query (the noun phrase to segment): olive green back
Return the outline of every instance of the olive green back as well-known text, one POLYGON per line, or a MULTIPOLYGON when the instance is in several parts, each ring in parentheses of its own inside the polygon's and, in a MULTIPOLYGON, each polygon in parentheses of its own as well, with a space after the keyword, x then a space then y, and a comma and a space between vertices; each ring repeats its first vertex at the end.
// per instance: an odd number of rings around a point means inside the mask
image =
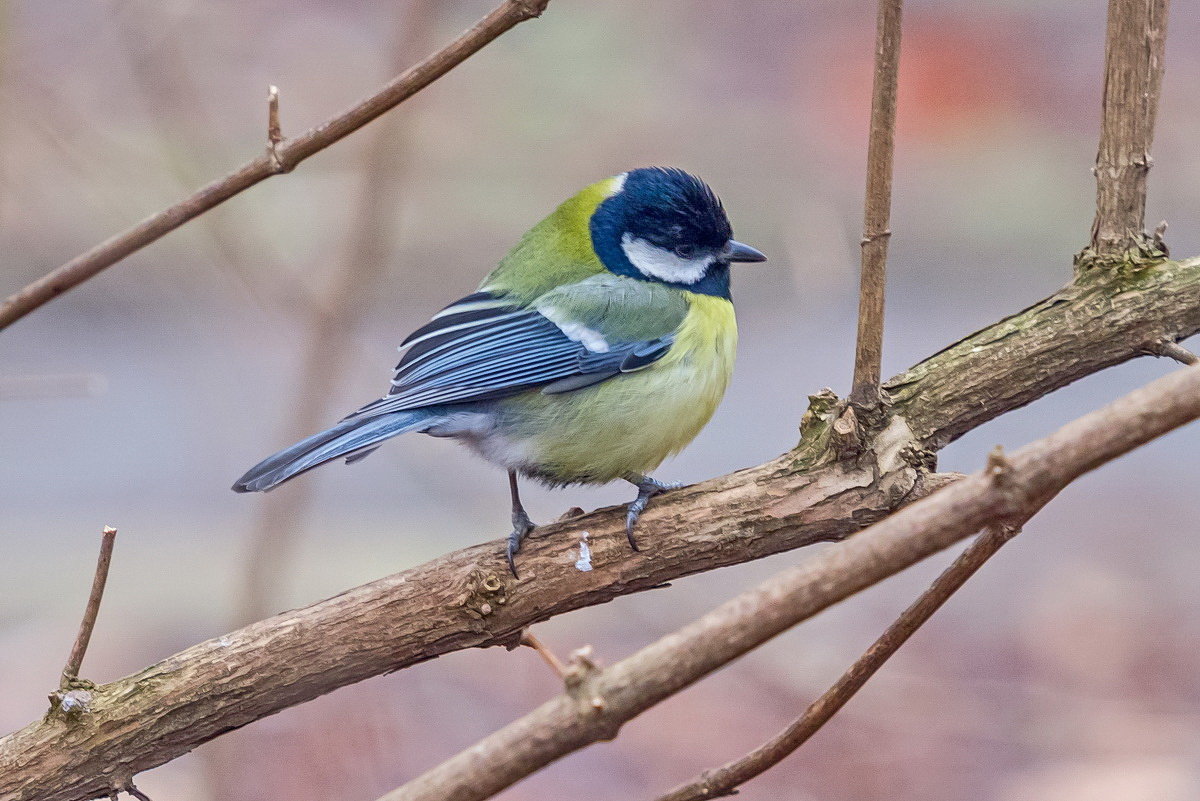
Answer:
POLYGON ((590 220, 597 207, 619 188, 621 179, 620 175, 592 184, 562 204, 551 214, 529 230, 480 285, 479 289, 508 297, 520 304, 528 304, 551 289, 578 281, 606 271, 593 250, 590 231, 590 220))

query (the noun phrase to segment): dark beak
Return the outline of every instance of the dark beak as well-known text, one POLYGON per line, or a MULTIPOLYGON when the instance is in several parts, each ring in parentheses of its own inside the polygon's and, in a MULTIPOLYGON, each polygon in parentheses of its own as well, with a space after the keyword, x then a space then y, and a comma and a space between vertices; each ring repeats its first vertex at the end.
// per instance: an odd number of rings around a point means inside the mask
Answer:
POLYGON ((762 262, 767 259, 766 255, 752 247, 734 240, 730 240, 725 247, 723 254, 723 258, 729 262, 762 262))

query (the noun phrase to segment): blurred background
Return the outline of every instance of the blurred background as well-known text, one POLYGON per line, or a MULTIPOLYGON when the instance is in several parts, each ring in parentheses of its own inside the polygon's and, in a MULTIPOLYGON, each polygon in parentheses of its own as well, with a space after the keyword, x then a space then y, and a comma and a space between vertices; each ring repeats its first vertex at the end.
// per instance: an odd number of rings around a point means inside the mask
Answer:
MULTIPOLYGON (((689 482, 765 461, 793 445, 809 392, 849 389, 875 3, 762 0, 670 2, 554 0, 542 20, 522 25, 388 117, 144 250, 4 332, 0 347, 0 732, 41 716, 77 628, 103 524, 121 529, 107 595, 83 675, 107 682, 254 617, 308 602, 508 531, 504 474, 443 441, 406 437, 352 468, 334 464, 267 496, 236 496, 227 487, 249 464, 383 392, 402 337, 475 284, 525 229, 584 184, 638 165, 678 165, 702 175, 721 193, 739 236, 772 258, 735 276, 743 345, 734 384, 713 423, 659 478, 689 482)), ((1200 558, 1197 429, 1158 441, 1074 485, 940 612, 833 723, 789 761, 742 789, 746 801, 1176 800, 1200 798, 1200 558)), ((339 111, 488 11, 493 0, 73 0, 0 0, 0 293, 5 294, 262 151, 268 84, 280 86, 284 133, 294 135, 339 111)), ((888 375, 1065 284, 1091 225, 1106 3, 1100 0, 908 1, 905 16, 884 372, 888 375)), ((374 799, 560 691, 558 681, 529 650, 462 652, 348 688, 242 729, 137 780, 156 801, 374 799)), ((644 799, 752 747, 795 717, 947 563, 949 553, 827 612, 626 726, 618 740, 575 754, 501 795, 505 799, 644 799)), ((1200 1, 1178 0, 1173 10, 1147 221, 1172 223, 1167 239, 1178 256, 1199 254, 1200 1)), ((793 552, 557 618, 535 629, 560 654, 589 642, 602 662, 615 661, 808 553, 793 552)), ((1014 448, 1176 366, 1147 358, 1093 377, 980 429, 944 451, 942 469, 975 470, 996 442, 1014 448)), ((527 493, 534 519, 627 499, 627 488, 527 493)))

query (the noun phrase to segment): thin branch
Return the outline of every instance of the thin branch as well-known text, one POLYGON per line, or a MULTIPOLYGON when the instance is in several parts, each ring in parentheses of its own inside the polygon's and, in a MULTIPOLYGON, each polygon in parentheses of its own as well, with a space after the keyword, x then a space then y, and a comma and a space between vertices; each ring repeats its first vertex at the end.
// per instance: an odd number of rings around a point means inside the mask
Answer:
POLYGON ((568 668, 561 660, 530 631, 526 630, 520 635, 520 645, 533 649, 559 677, 565 681, 568 675, 568 668))
POLYGON ((138 788, 131 782, 125 787, 125 791, 139 801, 152 801, 152 799, 138 788))
POLYGON ((1163 339, 1152 344, 1149 349, 1152 354, 1161 357, 1171 358, 1185 365, 1192 365, 1197 363, 1200 359, 1193 353, 1175 342, 1168 339, 1163 339))
POLYGON ((61 676, 60 688, 65 691, 78 679, 80 668, 88 647, 97 618, 109 571, 117 530, 109 526, 105 526, 102 531, 102 540, 89 596, 75 641, 61 676))
POLYGON ((892 186, 897 87, 901 33, 902 0, 878 0, 873 91, 868 152, 863 237, 861 241, 861 271, 857 339, 851 401, 860 406, 874 406, 878 403, 880 389, 887 251, 891 233, 889 226, 892 186))
POLYGON ((922 471, 933 447, 1088 374, 1146 353, 1149 344, 1164 338, 1179 340, 1200 330, 1200 260, 1159 264, 1140 273, 1136 288, 1119 274, 1098 274, 937 354, 889 382, 896 417, 869 450, 849 461, 829 463, 820 444, 830 434, 833 394, 814 396, 800 447, 768 463, 666 494, 644 516, 656 547, 643 554, 630 553, 625 542, 623 508, 610 508, 543 527, 525 543, 528 578, 515 583, 504 569, 502 540, 477 545, 195 646, 94 691, 104 703, 83 737, 64 747, 64 730, 55 715, 0 740, 0 797, 18 800, 61 801, 103 791, 105 771, 117 761, 136 772, 164 763, 229 730, 355 682, 465 648, 515 644, 522 630, 558 614, 658 586, 686 575, 751 560, 818 541, 843 538, 954 478, 922 471), (585 573, 576 570, 577 542, 588 531, 595 569, 585 573))
POLYGON ((268 111, 267 152, 273 168, 280 172, 284 172, 284 166, 280 158, 278 150, 280 145, 284 140, 282 133, 279 111, 279 91, 275 85, 270 85, 268 93, 268 111))
POLYGON ((659 797, 656 801, 703 801, 735 794, 738 787, 776 765, 806 742, 836 714, 907 640, 990 558, 1019 530, 1010 526, 997 525, 987 528, 935 581, 870 647, 831 687, 807 708, 802 716, 773 738, 743 757, 704 774, 659 797))
POLYGON ((1085 267, 1097 258, 1160 257, 1165 254, 1144 231, 1147 178, 1152 162, 1150 154, 1161 88, 1169 0, 1109 0, 1101 133, 1094 171, 1097 183, 1096 215, 1093 224, 1090 251, 1082 255, 1080 263, 1085 267))
POLYGON ((700 679, 825 608, 987 526, 1016 524, 1029 518, 1076 478, 1200 416, 1200 366, 1175 371, 1013 453, 1000 473, 992 465, 904 509, 797 566, 784 571, 613 666, 593 673, 575 690, 564 693, 384 797, 379 801, 482 801, 567 754, 598 741, 612 739, 624 723, 700 679))
POLYGON ((292 139, 284 140, 276 150, 276 159, 265 153, 222 178, 202 188, 189 197, 154 215, 75 258, 6 299, 0 306, 0 330, 51 300, 194 218, 271 176, 294 169, 301 162, 367 124, 432 83, 517 24, 540 15, 550 0, 505 0, 500 5, 444 48, 401 74, 379 91, 333 118, 292 139))

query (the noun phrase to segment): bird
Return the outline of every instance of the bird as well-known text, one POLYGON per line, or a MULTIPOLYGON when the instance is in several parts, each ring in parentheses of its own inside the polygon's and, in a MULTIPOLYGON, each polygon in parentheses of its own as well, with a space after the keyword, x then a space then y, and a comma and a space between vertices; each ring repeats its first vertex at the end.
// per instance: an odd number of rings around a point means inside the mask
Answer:
POLYGON ((235 482, 235 492, 264 492, 333 459, 358 462, 393 437, 412 432, 454 439, 507 471, 512 510, 505 558, 517 580, 516 556, 526 535, 535 528, 519 497, 519 476, 553 487, 626 481, 636 486, 637 496, 627 507, 625 531, 631 549, 640 550, 633 531, 650 499, 679 485, 657 481, 649 473, 692 441, 713 415, 730 381, 737 343, 737 327, 730 288, 732 263, 766 261, 761 251, 736 241, 721 201, 705 182, 679 168, 637 168, 586 186, 528 231, 472 293, 443 308, 401 343, 401 356, 386 394, 354 411, 332 427, 262 460, 235 482))

